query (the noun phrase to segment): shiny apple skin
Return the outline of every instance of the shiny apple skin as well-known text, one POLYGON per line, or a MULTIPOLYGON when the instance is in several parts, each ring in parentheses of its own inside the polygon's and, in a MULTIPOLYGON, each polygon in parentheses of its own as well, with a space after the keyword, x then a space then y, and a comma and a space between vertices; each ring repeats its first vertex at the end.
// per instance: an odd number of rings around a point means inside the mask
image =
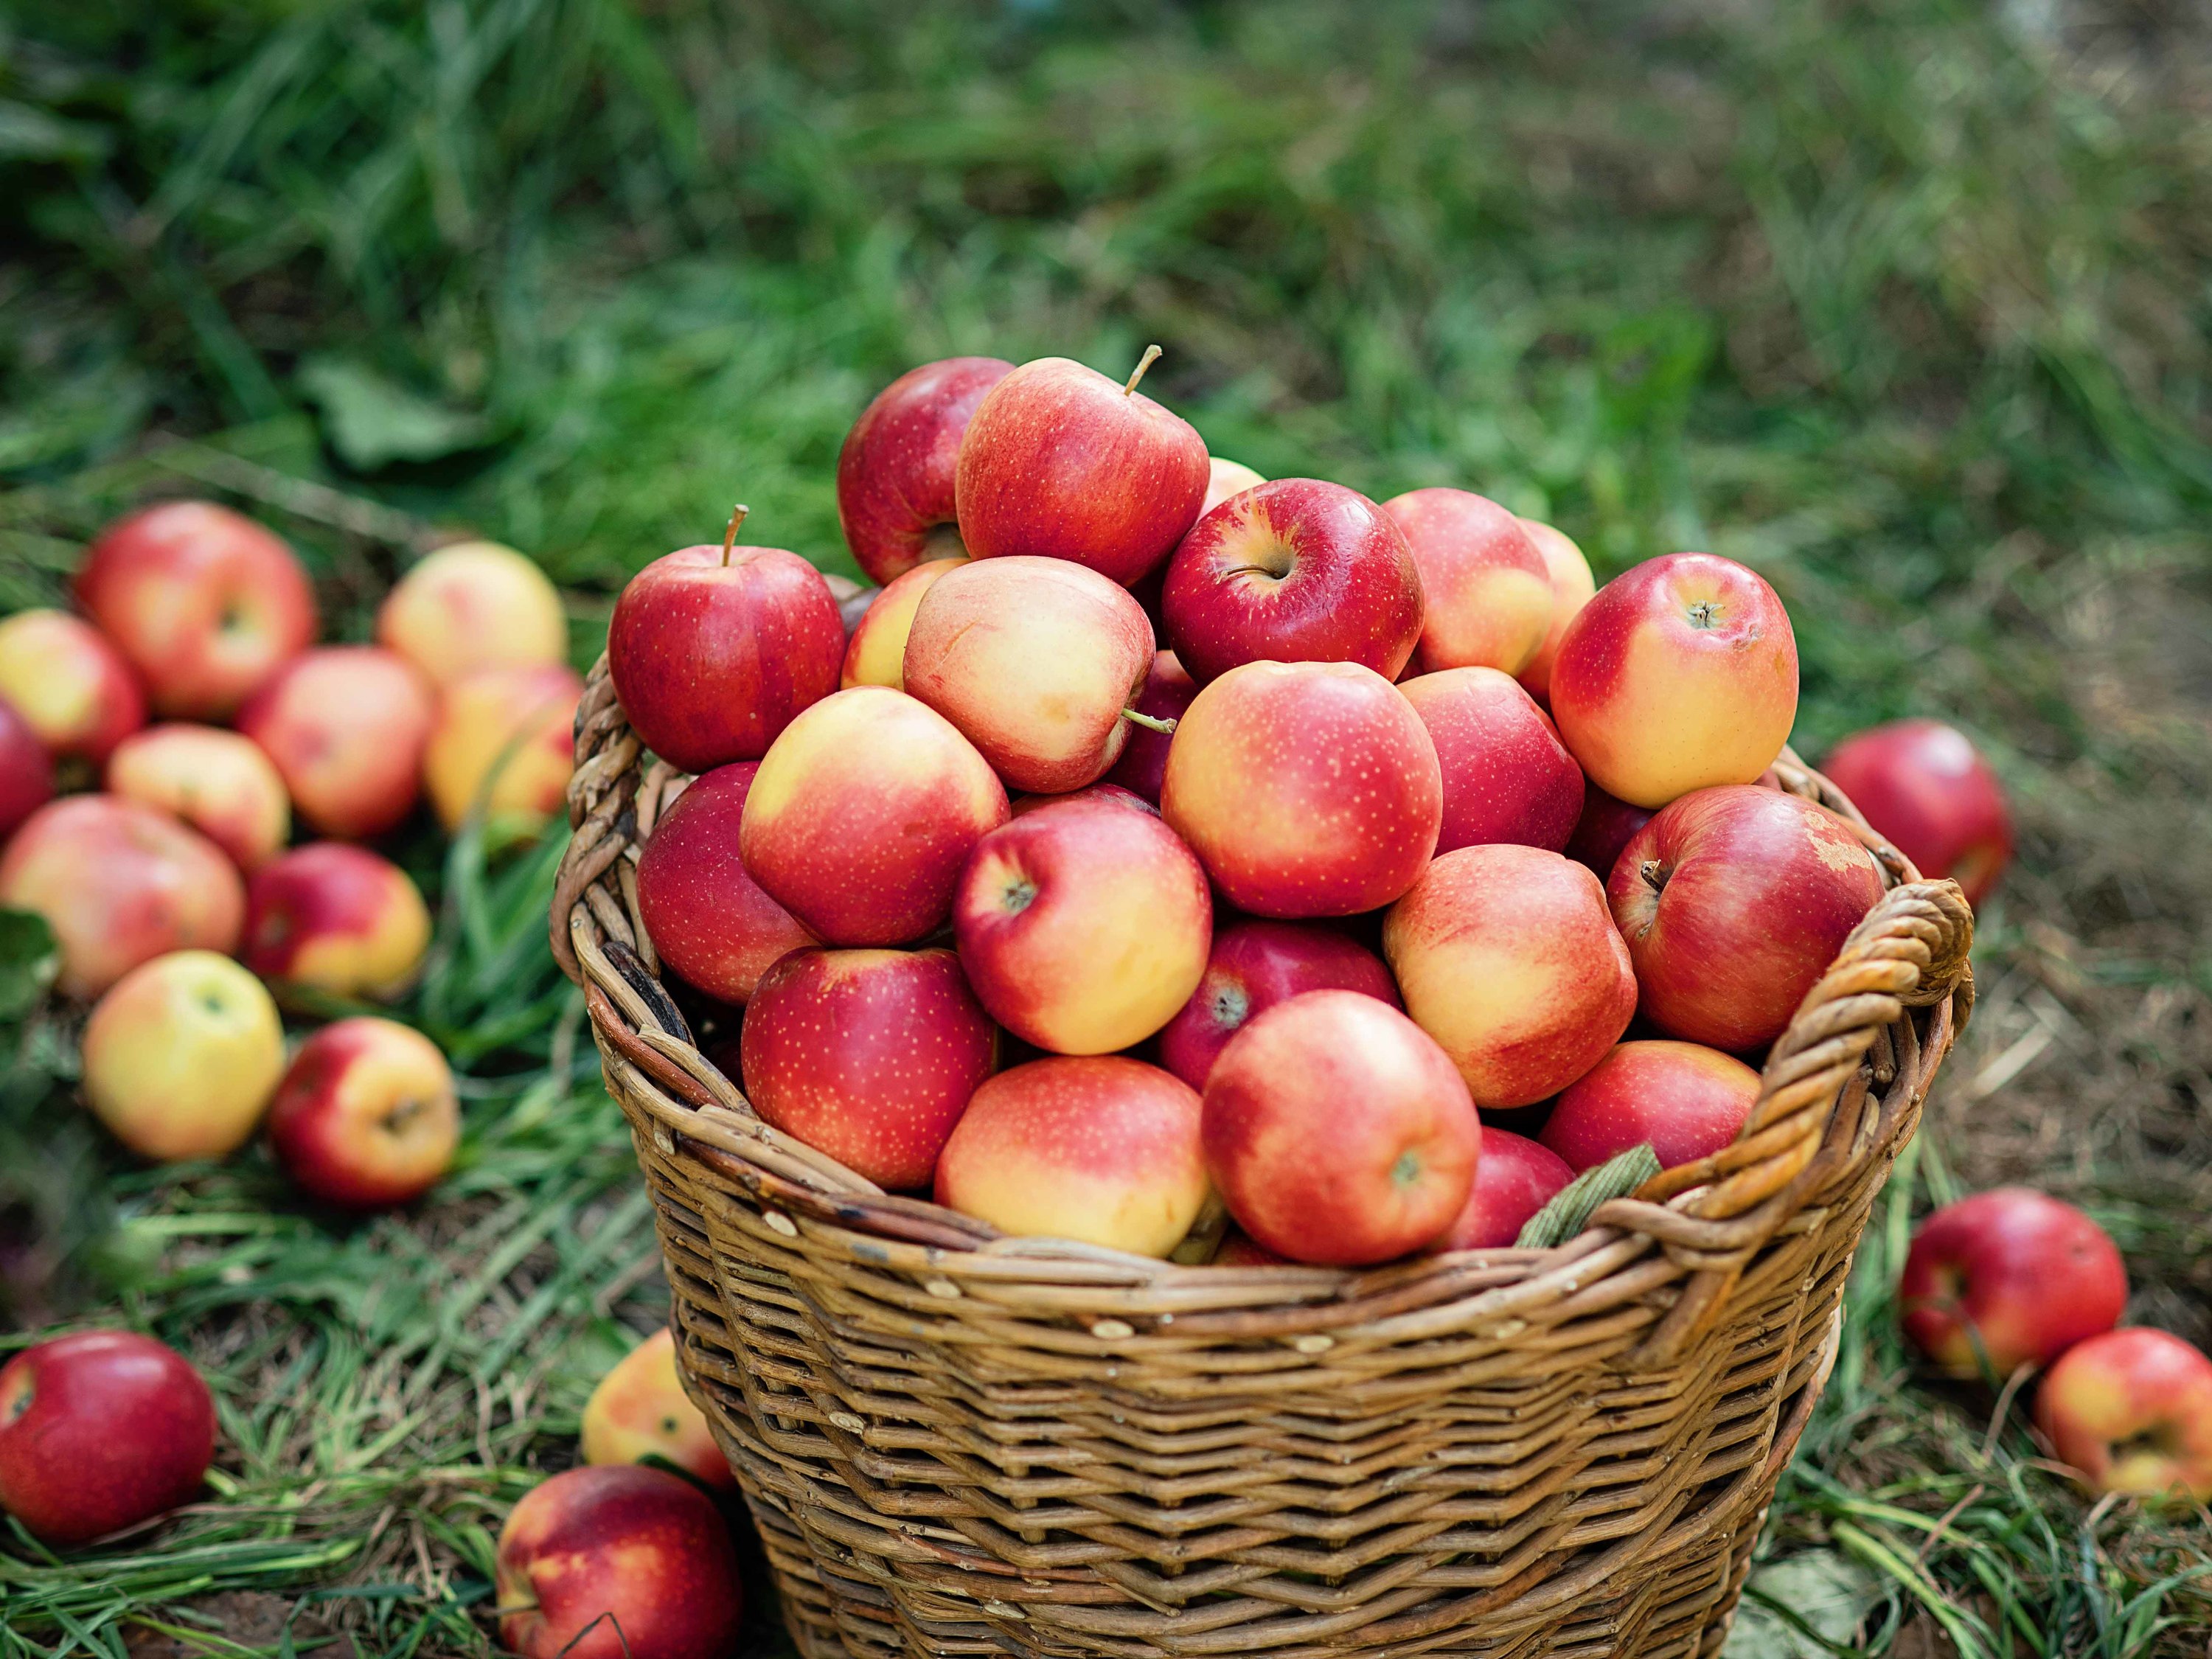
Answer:
POLYGON ((1419 648, 1419 672, 1484 665, 1517 675, 1534 659, 1546 641, 1553 611, 1553 587, 1548 565, 1515 515, 1497 503, 1468 490, 1430 487, 1406 493, 1383 504, 1383 509, 1403 530, 1419 575, 1425 602, 1419 648))
POLYGON ((100 766, 125 737, 145 725, 146 697, 132 671, 113 645, 83 620, 59 611, 33 608, 0 620, 0 696, 16 711, 49 755, 57 758, 82 758, 100 766))
POLYGON ((1329 927, 1238 917, 1217 931, 1204 974, 1189 1000, 1158 1034, 1161 1066, 1200 1091, 1222 1049, 1251 1018, 1291 997, 1317 989, 1345 989, 1370 995, 1395 1008, 1401 1006, 1395 982, 1382 959, 1353 939, 1329 927))
POLYGON ((872 580, 884 586, 927 560, 961 552, 955 489, 960 447, 973 416, 988 392, 1014 368, 1011 362, 993 357, 963 356, 933 362, 906 372, 876 396, 851 428, 841 448, 836 474, 840 525, 856 562, 872 580))
POLYGON ((434 726, 436 708, 429 684, 406 659, 379 647, 325 647, 292 658, 251 697, 238 714, 238 728, 267 753, 284 783, 298 817, 322 835, 355 840, 372 838, 396 827, 410 815, 420 796, 422 757, 434 726))
POLYGON ((1593 870, 1601 883, 1607 882, 1622 851, 1654 815, 1650 809, 1632 806, 1585 781, 1583 808, 1565 850, 1567 856, 1593 870))
POLYGON ((1619 1044, 1589 1071, 1563 1091, 1539 1139, 1579 1174, 1639 1145, 1650 1144, 1662 1168, 1674 1168, 1717 1153, 1734 1143, 1760 1096, 1760 1074, 1733 1056, 1702 1045, 1671 1040, 1639 1040, 1619 1044))
MULTIPOLYGON (((30 815, 53 798, 56 788, 52 759, 27 720, 9 702, 0 699, 0 843, 3 843, 30 815)), ((1160 763, 1165 760, 1163 746, 1160 763)))
POLYGON ((2108 1234, 2079 1208, 2032 1188, 2008 1186, 1976 1194, 1933 1212, 1915 1232, 1899 1285, 1900 1322, 1906 1336, 1940 1370, 1961 1379, 1983 1376, 1984 1360, 2000 1380, 2026 1363, 2046 1366, 2075 1344, 2112 1328, 2123 1316, 2130 1290, 2124 1261, 2108 1234))
POLYGON ((1525 1225, 1574 1179, 1575 1171, 1552 1150, 1534 1140, 1486 1124, 1482 1131, 1480 1159, 1467 1200, 1449 1227, 1425 1248, 1423 1254, 1513 1247, 1525 1225))
POLYGON ((2212 1499, 2212 1358, 2168 1332, 2131 1327, 2088 1337, 2060 1357, 2038 1389, 2034 1419, 2062 1462, 2081 1472, 2093 1492, 2200 1504, 2212 1499))
MULTIPOLYGON (((1105 775, 1105 781, 1127 788, 1157 806, 1160 799, 1172 734, 1131 723, 1118 757, 1105 775)), ((1178 720, 1200 689, 1171 650, 1159 650, 1132 706, 1137 713, 1164 720, 1178 720)))
POLYGON ((1523 518, 1520 520, 1522 529, 1544 560, 1550 582, 1553 601, 1550 623, 1542 646, 1516 676, 1522 686, 1541 703, 1548 701, 1551 669, 1568 625, 1594 595, 1596 587, 1589 563, 1579 547, 1565 534, 1549 524, 1523 518))
POLYGON ((702 1411, 684 1390, 678 1368, 672 1329, 663 1326, 605 1373, 591 1395, 580 1420, 580 1452, 587 1464, 635 1464, 650 1455, 660 1457, 719 1492, 735 1492, 738 1483, 702 1411))
POLYGON ((1580 816, 1584 787, 1583 773, 1559 740, 1552 721, 1525 690, 1501 670, 1469 666, 1414 677, 1398 687, 1419 714, 1436 746, 1443 781, 1443 811, 1436 850, 1440 854, 1465 846, 1510 842, 1560 851, 1566 847, 1580 816))
POLYGON ((1994 889, 2009 862, 2014 844, 2012 817, 2002 783, 1967 738, 1951 726, 1931 720, 1905 720, 1846 737, 1831 753, 1821 769, 1878 832, 1902 851, 1925 878, 1957 878, 1969 903, 1978 907, 1994 889))
POLYGON ((688 982, 721 1001, 743 1007, 769 967, 788 951, 820 942, 762 889, 745 870, 740 852, 742 813, 760 763, 743 762, 712 769, 692 781, 657 820, 637 866, 638 904, 659 957, 688 982))

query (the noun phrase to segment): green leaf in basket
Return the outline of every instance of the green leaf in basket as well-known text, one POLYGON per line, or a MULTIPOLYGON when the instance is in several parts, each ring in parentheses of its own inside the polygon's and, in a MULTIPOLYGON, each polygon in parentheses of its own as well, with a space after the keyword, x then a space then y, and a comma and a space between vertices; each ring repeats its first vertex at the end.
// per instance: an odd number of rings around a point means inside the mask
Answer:
POLYGON ((1645 1142, 1577 1176, 1525 1224, 1516 1242, 1517 1249, 1549 1249, 1571 1238, 1584 1229, 1591 1214, 1605 1202, 1630 1194, 1660 1172, 1662 1167, 1651 1146, 1645 1142))
POLYGON ((0 1020, 15 1020, 27 1013, 43 999, 57 978, 61 961, 57 939, 44 918, 30 911, 0 908, 0 1020))

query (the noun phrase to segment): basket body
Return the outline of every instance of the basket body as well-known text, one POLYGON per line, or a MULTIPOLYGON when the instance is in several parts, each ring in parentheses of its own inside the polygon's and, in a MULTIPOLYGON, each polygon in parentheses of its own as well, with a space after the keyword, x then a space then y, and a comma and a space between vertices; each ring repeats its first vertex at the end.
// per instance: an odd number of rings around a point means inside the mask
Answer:
MULTIPOLYGON (((672 778, 641 758, 599 672, 580 711, 574 842, 553 918, 556 948, 585 985, 610 1091, 627 1116, 653 1202, 674 1301, 680 1366, 736 1471, 775 1572, 787 1625, 806 1659, 975 1655, 1231 1656, 1695 1656, 1719 1650, 1770 1497, 1836 1355, 1844 1281, 1869 1209, 1971 1000, 1971 917, 1950 884, 1921 884, 1890 849, 1872 842, 1896 883, 1774 1049, 1760 1103, 1736 1148, 1601 1208, 1589 1230, 1556 1249, 1476 1251, 1372 1271, 1179 1267, 1065 1243, 1007 1238, 921 1201, 890 1197, 767 1128, 698 1052, 657 985, 635 906, 634 856, 672 778)), ((1814 775, 1784 767, 1790 786, 1849 811, 1814 775)))

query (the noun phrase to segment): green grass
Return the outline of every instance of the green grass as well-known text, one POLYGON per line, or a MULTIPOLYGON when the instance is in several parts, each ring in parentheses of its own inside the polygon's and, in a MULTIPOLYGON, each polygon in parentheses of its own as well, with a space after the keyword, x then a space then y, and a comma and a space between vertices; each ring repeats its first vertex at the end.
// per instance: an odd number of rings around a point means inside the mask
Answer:
MULTIPOLYGON (((1957 1186, 2030 1177, 2091 1204, 2128 1250, 2140 1318, 2212 1340, 2212 310, 2201 40, 2179 21, 2062 5, 2045 33, 1968 4, 1252 3, 738 7, 698 0, 334 0, 314 7, 91 5, 20 10, 0 52, 0 608, 52 598, 87 534, 149 490, 210 489, 263 513, 301 545, 343 638, 436 526, 467 526, 528 549, 567 588, 581 664, 623 574, 751 504, 748 533, 844 568, 829 477, 842 430, 873 389, 912 362, 951 351, 1072 355, 1121 373, 1152 339, 1168 349, 1147 382, 1238 459, 1387 492, 1463 483, 1566 527, 1607 574, 1656 551, 1706 545, 1760 568, 1790 602, 1804 657, 1803 748, 1896 713, 1947 714, 1992 751, 2021 803, 2023 861, 1982 929, 1983 1012, 1931 1109, 1926 1154, 1893 1188, 1853 1288, 1851 1338, 1766 1547, 1839 1587, 1843 1646, 1874 1654, 2201 1654, 2212 1627, 2199 1520, 2082 1505, 1984 1394, 1927 1388, 1897 1346, 1887 1297, 1912 1209, 1957 1186), (1976 1091, 2005 1054, 2032 1055, 2015 1078, 1976 1091)), ((277 1652, 339 1632, 374 1654, 480 1651, 489 1538, 533 1469, 562 1461, 589 1381, 659 1310, 650 1225, 572 997, 541 943, 550 847, 485 854, 414 830, 394 847, 441 906, 437 961, 404 1012, 455 1053, 468 1089, 464 1168, 419 1214, 348 1227, 298 1208, 257 1152, 222 1170, 148 1176, 116 1159, 69 1100, 69 1024, 44 1016, 15 1030, 0 1089, 0 1309, 28 1329, 113 1310, 190 1347, 219 1382, 223 1487, 172 1531, 71 1564, 0 1540, 0 1653, 119 1652, 128 1623, 230 1631, 176 1651, 277 1652)))

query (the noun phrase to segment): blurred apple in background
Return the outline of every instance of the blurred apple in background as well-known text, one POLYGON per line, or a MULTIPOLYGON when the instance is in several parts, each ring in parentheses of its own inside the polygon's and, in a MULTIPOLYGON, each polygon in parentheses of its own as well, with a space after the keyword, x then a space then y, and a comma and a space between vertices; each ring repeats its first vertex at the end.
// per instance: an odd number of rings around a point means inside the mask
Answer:
POLYGON ((377 647, 327 647, 309 651, 292 659, 249 701, 239 714, 239 729, 266 751, 283 779, 299 817, 321 834, 363 840, 392 829, 409 815, 419 797, 422 760, 435 712, 429 685, 406 659, 377 647))
POLYGON ((192 948, 228 953, 238 944, 245 908, 243 885, 236 868, 214 843, 166 813, 109 795, 78 795, 53 800, 25 820, 0 856, 0 905, 38 912, 53 930, 63 957, 57 987, 65 997, 95 998, 137 965, 171 951, 192 948))
POLYGON ((848 639, 841 673, 841 687, 874 684, 904 690, 904 654, 915 611, 924 593, 939 577, 969 562, 963 557, 932 559, 905 571, 887 584, 861 617, 848 639))
POLYGON ((1594 595, 1596 587, 1590 566, 1577 544, 1554 526, 1535 520, 1522 518, 1520 525, 1546 563, 1553 599, 1550 623, 1542 645, 1518 674, 1519 682, 1539 701, 1548 700, 1551 668, 1569 624, 1594 595))
POLYGON ((1383 504, 1404 532, 1419 572, 1425 604, 1418 668, 1427 672, 1466 666, 1487 666, 1511 675, 1522 672, 1545 644, 1553 611, 1552 579, 1546 561, 1516 517, 1494 501, 1463 489, 1430 488, 1407 492, 1383 504))
POLYGON ((0 620, 0 696, 19 714, 50 755, 103 763, 118 742, 146 722, 145 697, 132 672, 113 646, 88 623, 62 611, 33 608, 0 620))
POLYGON ((433 686, 441 690, 470 675, 488 669, 564 665, 568 660, 568 628, 560 593, 536 563, 514 549, 484 540, 450 544, 428 554, 401 576, 378 608, 376 641, 409 660, 433 686))
POLYGON ((1650 809, 1629 805, 1586 781, 1582 811, 1565 850, 1568 857, 1592 869, 1601 883, 1608 880, 1622 851, 1654 815, 1650 809))
POLYGON ((2118 1250, 2101 1227, 2076 1207, 2029 1188, 2012 1187, 1982 1192, 1940 1208, 1924 1220, 1914 1235, 1899 1287, 1899 1316, 1905 1334, 1938 1368, 1955 1377, 1983 1376, 1984 1361, 2000 1380, 2024 1364, 2048 1364, 2075 1343, 2115 1327, 2124 1312, 2129 1292, 2126 1271, 2118 1250))
POLYGON ((125 738, 111 755, 106 770, 106 786, 112 795, 171 813, 191 825, 220 847, 243 870, 251 872, 283 848, 290 830, 290 804, 276 768, 258 745, 235 732, 189 724, 164 724, 143 730, 125 738))
POLYGON ((516 1504, 498 1536, 495 1578, 500 1642, 523 1659, 729 1659, 736 1652, 743 1598, 738 1564, 726 1524, 710 1498, 678 1474, 623 1462, 574 1468, 542 1482, 516 1504))
POLYGON ((0 843, 36 810, 52 799, 55 792, 54 771, 50 757, 27 721, 9 702, 0 699, 0 843))
POLYGON ((1151 624, 1136 600, 1124 589, 1090 569, 1059 558, 1010 556, 970 562, 943 575, 922 594, 909 631, 903 664, 905 690, 961 730, 1012 789, 1060 793, 1097 781, 1114 763, 1131 728, 1121 717, 1146 680, 1156 651, 1151 624))
POLYGON ((410 986, 422 962, 431 938, 431 919, 416 885, 401 868, 373 852, 343 843, 325 842, 298 848, 264 865, 248 881, 241 958, 255 973, 273 982, 305 987, 337 997, 386 1000, 410 986))
POLYGON ((702 1412, 683 1389, 678 1369, 672 1329, 663 1326, 607 1371, 592 1393, 580 1420, 580 1450, 586 1464, 641 1463, 648 1455, 662 1458, 716 1490, 733 1492, 737 1482, 702 1412))
POLYGON ((2212 1499, 2212 1359, 2185 1341, 2162 1331, 2134 1327, 2087 1337, 2060 1357, 2038 1389, 2034 1419, 2061 1461, 2082 1473, 2094 1492, 2198 1504, 2212 1499))
POLYGON ((1424 1254, 1511 1247, 1528 1221, 1572 1181, 1576 1171, 1553 1151, 1534 1140, 1486 1125, 1482 1131, 1480 1159, 1467 1200, 1449 1225, 1426 1245, 1424 1254))
POLYGON ((1471 845, 1511 842, 1559 851, 1566 846, 1582 812, 1583 774, 1563 745, 1549 717, 1511 677, 1494 668, 1468 667, 1433 672, 1407 679, 1398 687, 1427 729, 1437 750, 1443 783, 1443 817, 1436 849, 1438 854, 1471 845))
POLYGON ((1758 574, 1732 561, 1704 553, 1680 553, 1647 560, 1607 584, 1577 614, 1559 645, 1551 675, 1550 708, 1563 738, 1593 783, 1626 803, 1655 810, 1691 791, 1717 785, 1753 783, 1778 757, 1790 735, 1798 702, 1798 659, 1791 625, 1779 598, 1758 574))
POLYGON ((1061 1237, 1158 1258, 1165 1258, 1188 1233, 1210 1190, 1199 1136, 1200 1097, 1185 1084, 1156 1067, 1120 1056, 1040 1059, 1000 1073, 979 1087, 939 1160, 934 1195, 939 1204, 990 1223, 1010 1235, 1061 1237))
POLYGON ((1739 1053, 1760 1048, 1778 1036, 1854 928, 1886 890, 1880 868, 1855 831, 1834 813, 1798 797, 1750 784, 1699 790, 1659 811, 1625 848, 1607 886, 1612 913, 1634 961, 1644 1016, 1668 1035, 1739 1053))
POLYGON ((406 1204, 434 1187, 451 1166, 459 1136, 459 1112, 453 1076, 442 1053, 425 1035, 392 1020, 357 1016, 327 1025, 309 1037, 285 1072, 268 1113, 268 1135, 276 1159, 297 1186, 316 1200, 348 1209, 374 1210, 406 1204))
POLYGON ((1294 1260, 1322 1265, 1356 1266, 1390 1260, 1433 1240, 1462 1209, 1475 1176, 1482 1133, 1469 1094, 1448 1054, 1403 1014, 1377 999, 1351 990, 1316 990, 1277 1005, 1249 1022, 1220 1053, 1202 1095, 1202 1133, 1207 1169, 1237 1225, 1263 1247, 1294 1260))
POLYGON ((759 758, 795 716, 836 689, 847 641, 837 603, 818 571, 795 554, 778 548, 689 546, 648 563, 624 586, 615 605, 606 643, 609 672, 623 708, 641 743, 672 766, 695 773, 728 763, 759 758))
POLYGON ((582 678, 563 663, 528 667, 495 667, 471 672, 449 684, 441 696, 423 757, 424 784, 441 823, 449 832, 459 830, 471 811, 481 805, 488 825, 508 836, 533 834, 565 809, 566 787, 573 771, 575 712, 583 690, 582 678))
POLYGON ((1249 913, 1279 918, 1349 915, 1386 905, 1412 885, 1431 859, 1443 814, 1443 781, 1433 742, 1413 707, 1387 679, 1357 664, 1253 662, 1231 670, 1201 690, 1177 725, 1164 780, 1161 807, 1167 823, 1190 844, 1229 903, 1249 913))
POLYGON ((180 500, 149 507, 111 526, 92 545, 74 580, 79 605, 134 668, 158 713, 173 719, 210 720, 231 715, 284 664, 313 644, 319 624, 313 589, 296 557, 283 541, 258 523, 210 502, 180 500))
POLYGON ((1607 915, 1603 890, 1588 869, 1543 848, 1501 844, 1463 848, 1440 855, 1384 919, 1383 951, 1395 973, 1407 1013, 1451 1055, 1479 1108, 1516 1109, 1545 1099, 1588 1072, 1616 1043, 1636 1010, 1637 988, 1628 952, 1607 915))
POLYGON ((846 945, 900 945, 918 939, 947 921, 961 869, 975 842, 1010 815, 1005 790, 982 756, 945 718, 909 696, 882 687, 863 686, 837 692, 796 718, 759 763, 743 809, 739 846, 746 870, 763 890, 825 943, 846 945))
POLYGON ((47 1545, 64 1549, 131 1527, 192 1500, 200 1492, 215 1449, 216 1413, 210 1392, 195 1368, 179 1354, 152 1338, 126 1331, 93 1330, 58 1337, 27 1347, 0 1367, 0 1506, 47 1545))
POLYGON ((262 1119, 283 1069, 283 1033, 276 1008, 264 986, 240 964, 212 951, 188 949, 155 958, 125 974, 100 1000, 83 1031, 82 1085, 87 1104, 116 1138, 143 1158, 162 1162, 225 1157, 246 1141, 262 1119))
POLYGON ((660 959, 696 988, 725 1002, 743 1007, 767 969, 784 953, 819 941, 751 879, 739 854, 742 815, 760 763, 746 762, 714 769, 697 778, 659 815, 637 865, 638 904, 649 937, 660 959))
POLYGON ((1994 888, 2011 858, 2014 835, 2010 812, 2000 781, 1965 735, 1933 720, 1906 720, 1880 726, 1846 738, 1832 750, 1820 769, 1843 791, 1874 829, 1903 852, 1925 878, 1953 878, 1959 882, 1970 904, 1978 906, 1994 888))
POLYGON ((1200 518, 1170 556, 1161 601, 1168 641, 1184 669, 1201 684, 1247 661, 1356 661, 1394 680, 1404 667, 1422 630, 1423 589, 1405 538, 1394 520, 1366 497, 1340 485, 1304 477, 1261 483, 1200 518))
POLYGON ((992 357, 954 357, 923 365, 900 376, 874 398, 851 428, 841 449, 836 473, 840 525, 856 562, 872 580, 884 586, 927 560, 964 554, 957 520, 955 481, 962 441, 978 404, 1014 366, 992 357))
POLYGON ((1268 482, 1250 467, 1233 460, 1210 455, 1208 459, 1209 471, 1207 487, 1200 508, 1201 517, 1231 496, 1268 482))
POLYGON ((1159 1033, 1160 1064, 1194 1088, 1202 1090, 1219 1052, 1249 1020, 1271 1007, 1310 990, 1342 989, 1362 993, 1396 1007, 1401 1005, 1395 983, 1382 961, 1355 940, 1327 927, 1240 917, 1216 933, 1203 975, 1188 1001, 1159 1033))
MULTIPOLYGON (((1118 759, 1106 775, 1106 781, 1133 791, 1157 806, 1160 797, 1172 735, 1132 721, 1118 759)), ((1135 712, 1156 720, 1177 721, 1199 690, 1171 650, 1159 650, 1132 706, 1135 712)))
POLYGON ((1594 1168, 1639 1145, 1650 1145, 1662 1168, 1673 1168, 1717 1153, 1733 1143, 1760 1096, 1760 1074, 1733 1056, 1693 1042, 1645 1040, 1620 1043, 1561 1093, 1539 1139, 1577 1173, 1594 1168))
POLYGON ((748 1004, 741 1033, 741 1066, 744 1090, 763 1120, 892 1191, 927 1188, 947 1137, 996 1061, 997 1035, 951 951, 835 950, 811 947, 792 951, 766 970, 748 1004))

